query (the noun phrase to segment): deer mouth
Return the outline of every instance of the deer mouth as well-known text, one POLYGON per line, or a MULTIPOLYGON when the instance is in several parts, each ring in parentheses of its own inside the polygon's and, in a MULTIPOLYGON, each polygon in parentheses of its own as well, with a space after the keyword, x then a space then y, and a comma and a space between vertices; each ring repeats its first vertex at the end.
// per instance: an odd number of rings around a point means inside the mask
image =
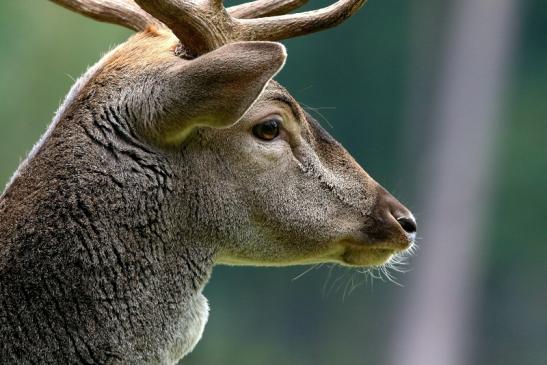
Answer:
POLYGON ((345 240, 341 242, 343 250, 340 256, 340 259, 344 265, 358 267, 372 267, 381 266, 389 262, 393 256, 411 249, 414 244, 413 240, 409 239, 404 242, 390 242, 366 243, 356 242, 352 240, 345 240))

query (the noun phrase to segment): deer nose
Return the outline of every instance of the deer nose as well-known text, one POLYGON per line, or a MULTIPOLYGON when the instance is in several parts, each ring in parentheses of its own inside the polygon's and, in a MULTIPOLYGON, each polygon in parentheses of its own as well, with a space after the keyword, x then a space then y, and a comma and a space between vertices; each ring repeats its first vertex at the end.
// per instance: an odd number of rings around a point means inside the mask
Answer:
POLYGON ((396 199, 392 196, 390 194, 387 198, 388 203, 387 208, 391 217, 395 220, 405 233, 411 235, 417 232, 417 224, 415 219, 411 212, 402 204, 396 199))
POLYGON ((410 216, 405 216, 401 217, 395 218, 404 231, 410 234, 415 233, 417 230, 417 225, 415 220, 414 217, 410 216))
POLYGON ((415 219, 411 212, 407 208, 388 192, 383 187, 379 186, 379 191, 376 214, 384 218, 385 229, 392 232, 392 234, 398 234, 394 232, 402 233, 409 238, 412 238, 412 235, 416 233, 417 229, 417 224, 415 219))

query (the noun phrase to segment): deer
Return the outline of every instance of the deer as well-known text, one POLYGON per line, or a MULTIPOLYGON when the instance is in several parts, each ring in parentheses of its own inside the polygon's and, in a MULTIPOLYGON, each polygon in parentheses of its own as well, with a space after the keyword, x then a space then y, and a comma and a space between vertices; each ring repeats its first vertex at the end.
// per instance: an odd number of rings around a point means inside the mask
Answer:
POLYGON ((283 68, 287 55, 282 40, 334 27, 357 12, 366 0, 341 0, 319 10, 294 13, 306 0, 260 0, 226 8, 221 0, 52 0, 57 4, 97 20, 117 24, 137 31, 127 41, 110 51, 75 83, 42 138, 22 162, 0 197, 0 364, 175 364, 191 351, 201 338, 210 308, 202 293, 215 265, 285 266, 330 263, 352 267, 382 266, 413 247, 417 224, 411 212, 369 175, 344 148, 273 78, 283 68))

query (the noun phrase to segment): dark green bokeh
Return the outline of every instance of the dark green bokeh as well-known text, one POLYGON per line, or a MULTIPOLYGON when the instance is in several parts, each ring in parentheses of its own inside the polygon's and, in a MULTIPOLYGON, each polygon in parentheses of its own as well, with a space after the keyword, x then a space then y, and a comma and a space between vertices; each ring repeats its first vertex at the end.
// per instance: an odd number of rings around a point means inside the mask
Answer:
MULTIPOLYGON (((478 317, 480 330, 474 356, 476 364, 547 364, 547 222, 547 7, 543 0, 523 0, 521 25, 509 87, 502 112, 503 132, 496 156, 496 182, 490 224, 484 228, 483 279, 478 317)), ((204 337, 184 364, 383 364, 397 326, 395 319, 408 289, 379 281, 365 282, 364 275, 343 269, 318 268, 293 281, 305 268, 268 269, 217 267, 205 293, 213 309, 204 337), (352 280, 362 285, 348 294, 352 280)), ((289 62, 278 78, 323 123, 373 176, 402 200, 419 206, 420 169, 408 155, 409 151, 419 154, 421 138, 409 139, 404 121, 408 105, 411 14, 412 1, 383 0, 370 2, 365 9, 343 26, 326 32, 288 41, 289 62)), ((4 184, 45 129, 64 95, 77 77, 111 47, 125 40, 132 33, 119 27, 94 22, 45 1, 24 0, 0 2, 0 184, 4 184)), ((417 124, 414 136, 427 135, 427 126, 417 124)), ((316 1, 313 6, 321 6, 326 1, 316 1)), ((405 284, 405 275, 399 275, 399 281, 405 284)), ((433 243, 424 240, 422 249, 433 243)))

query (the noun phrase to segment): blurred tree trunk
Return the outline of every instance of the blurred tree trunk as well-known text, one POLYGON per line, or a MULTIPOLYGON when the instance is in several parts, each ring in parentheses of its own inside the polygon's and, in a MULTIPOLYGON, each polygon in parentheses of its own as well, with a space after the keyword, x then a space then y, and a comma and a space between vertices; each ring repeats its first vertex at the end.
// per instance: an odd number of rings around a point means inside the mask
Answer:
POLYGON ((412 265, 407 292, 408 296, 400 301, 402 318, 396 324, 393 349, 389 363, 393 365, 455 365, 468 364, 471 360, 471 349, 475 324, 474 307, 477 302, 481 268, 481 237, 488 219, 489 191, 493 181, 494 154, 499 126, 499 109, 504 84, 506 80, 517 17, 517 0, 474 0, 444 1, 445 8, 450 6, 444 28, 424 30, 423 24, 439 24, 430 20, 433 5, 439 6, 439 1, 424 0, 416 3, 420 36, 427 42, 436 41, 441 45, 415 48, 414 65, 422 70, 411 77, 411 103, 417 103, 417 109, 409 108, 409 121, 425 118, 421 125, 430 125, 426 130, 416 126, 412 138, 425 152, 423 178, 417 185, 419 201, 418 219, 421 250, 412 265), (419 60, 436 60, 421 53, 434 55, 437 49, 441 52, 436 65, 423 66, 419 60), (432 85, 424 84, 420 77, 436 78, 432 85))

